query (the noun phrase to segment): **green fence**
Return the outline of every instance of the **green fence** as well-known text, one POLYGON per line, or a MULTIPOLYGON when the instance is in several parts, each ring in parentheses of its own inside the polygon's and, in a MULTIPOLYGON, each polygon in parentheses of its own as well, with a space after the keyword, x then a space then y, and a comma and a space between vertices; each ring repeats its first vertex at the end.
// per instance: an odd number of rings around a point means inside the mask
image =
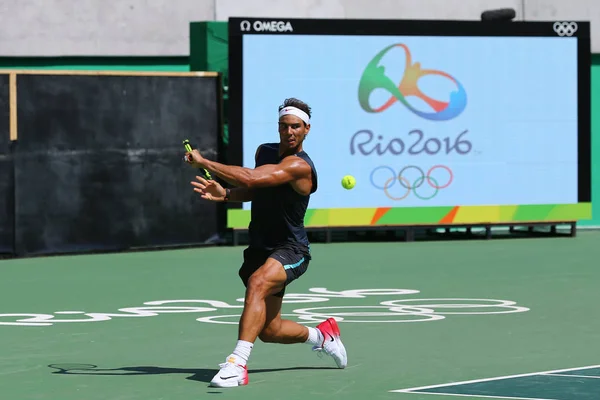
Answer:
POLYGON ((585 226, 591 226, 600 227, 600 53, 592 56, 591 87, 591 112, 592 116, 591 120, 592 132, 592 210, 592 219, 587 221, 583 221, 578 225, 585 226))

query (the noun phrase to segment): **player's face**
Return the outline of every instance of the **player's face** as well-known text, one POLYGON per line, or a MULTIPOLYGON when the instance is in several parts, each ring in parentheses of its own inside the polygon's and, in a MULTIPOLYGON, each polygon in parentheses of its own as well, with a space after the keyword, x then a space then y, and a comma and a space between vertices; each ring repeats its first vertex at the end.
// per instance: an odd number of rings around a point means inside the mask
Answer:
POLYGON ((300 147, 310 129, 310 125, 306 125, 299 117, 292 115, 284 115, 279 120, 279 132, 281 144, 288 148, 295 148, 300 147))

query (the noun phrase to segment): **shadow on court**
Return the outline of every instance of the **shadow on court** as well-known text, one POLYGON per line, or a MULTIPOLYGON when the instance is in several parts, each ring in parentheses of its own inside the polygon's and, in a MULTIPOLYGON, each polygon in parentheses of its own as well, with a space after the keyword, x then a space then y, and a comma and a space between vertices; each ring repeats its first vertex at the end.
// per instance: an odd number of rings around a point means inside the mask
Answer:
MULTIPOLYGON (((209 383, 214 376, 218 371, 218 369, 205 369, 201 368, 195 369, 161 367, 151 366, 138 366, 114 368, 99 368, 95 365, 91 364, 51 364, 47 366, 55 370, 52 374, 73 375, 121 376, 159 375, 170 374, 181 374, 190 375, 185 379, 196 381, 209 383)), ((288 368, 260 369, 249 370, 249 376, 259 373, 263 373, 298 370, 318 370, 337 369, 334 367, 292 367, 288 368)))

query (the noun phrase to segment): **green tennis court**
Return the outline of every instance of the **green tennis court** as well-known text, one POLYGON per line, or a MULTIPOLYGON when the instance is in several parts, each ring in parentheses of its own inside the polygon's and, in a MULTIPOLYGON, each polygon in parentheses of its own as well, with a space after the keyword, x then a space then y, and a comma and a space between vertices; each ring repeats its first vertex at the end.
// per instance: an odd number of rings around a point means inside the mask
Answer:
POLYGON ((208 383, 235 344, 243 287, 237 275, 243 247, 223 247, 81 256, 63 256, 0 261, 0 392, 3 399, 69 400, 80 399, 193 399, 202 398, 371 399, 410 400, 439 398, 472 399, 500 398, 565 400, 597 398, 600 391, 600 354, 597 343, 599 329, 600 232, 582 232, 575 238, 511 239, 445 242, 313 244, 314 259, 305 275, 288 289, 283 312, 291 319, 315 325, 327 316, 337 316, 350 361, 347 370, 336 369, 332 359, 314 354, 308 345, 256 344, 249 361, 250 385, 236 389, 209 389, 208 383))

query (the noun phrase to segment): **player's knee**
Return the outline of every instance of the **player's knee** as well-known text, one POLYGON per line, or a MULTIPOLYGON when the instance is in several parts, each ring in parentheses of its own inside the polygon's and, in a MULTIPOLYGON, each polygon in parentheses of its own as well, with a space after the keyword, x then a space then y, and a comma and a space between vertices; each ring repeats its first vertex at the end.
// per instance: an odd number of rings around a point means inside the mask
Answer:
POLYGON ((255 274, 250 277, 248 281, 248 290, 251 295, 255 296, 259 296, 266 297, 270 288, 269 287, 268 279, 267 281, 261 274, 255 274))

